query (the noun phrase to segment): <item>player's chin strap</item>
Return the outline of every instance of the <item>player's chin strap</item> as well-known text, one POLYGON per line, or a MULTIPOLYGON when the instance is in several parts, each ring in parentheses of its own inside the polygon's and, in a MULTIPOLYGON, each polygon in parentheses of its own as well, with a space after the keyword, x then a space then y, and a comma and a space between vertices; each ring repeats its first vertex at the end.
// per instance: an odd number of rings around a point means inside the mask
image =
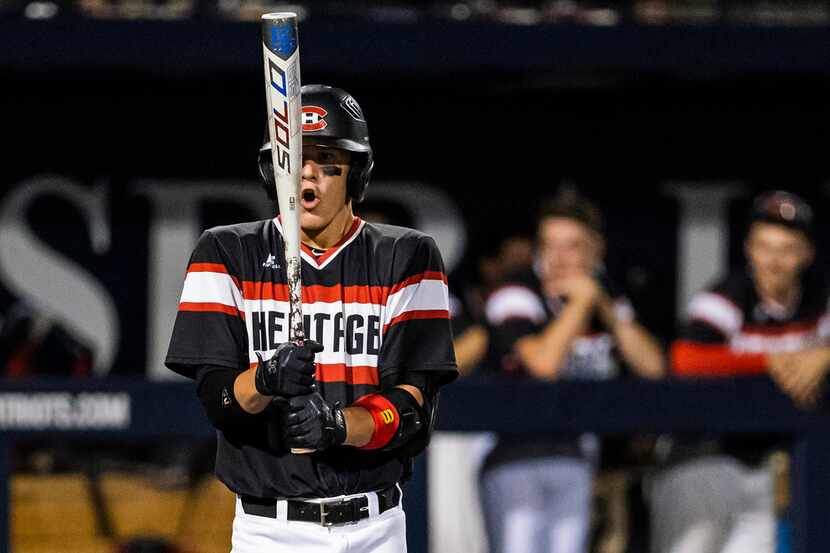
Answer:
POLYGON ((370 441, 359 449, 389 451, 398 449, 407 444, 416 436, 428 430, 430 423, 430 418, 428 414, 418 403, 414 396, 402 388, 391 388, 382 392, 365 395, 352 405, 362 407, 372 415, 374 422, 374 431, 370 441))

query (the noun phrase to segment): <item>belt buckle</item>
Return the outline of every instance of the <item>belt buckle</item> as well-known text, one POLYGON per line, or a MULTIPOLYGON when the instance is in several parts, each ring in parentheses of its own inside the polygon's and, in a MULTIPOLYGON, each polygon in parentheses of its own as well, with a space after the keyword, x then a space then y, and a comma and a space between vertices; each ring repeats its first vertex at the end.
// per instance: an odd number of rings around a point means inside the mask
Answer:
MULTIPOLYGON (((331 527, 337 523, 327 521, 328 514, 330 513, 326 511, 326 506, 343 506, 348 505, 354 508, 353 500, 339 500, 341 501, 324 502, 320 503, 320 525, 326 527, 331 527)), ((368 500, 367 501, 367 505, 359 508, 359 512, 369 511, 368 500)), ((358 522, 360 518, 349 522, 354 523, 358 522)))
POLYGON ((334 524, 327 522, 326 517, 328 513, 326 511, 326 502, 321 502, 320 505, 320 522, 321 526, 328 527, 334 524))
POLYGON ((341 500, 340 501, 322 502, 320 504, 320 523, 322 526, 329 527, 333 526, 336 523, 327 521, 327 517, 330 513, 326 511, 326 506, 339 506, 348 502, 341 500))

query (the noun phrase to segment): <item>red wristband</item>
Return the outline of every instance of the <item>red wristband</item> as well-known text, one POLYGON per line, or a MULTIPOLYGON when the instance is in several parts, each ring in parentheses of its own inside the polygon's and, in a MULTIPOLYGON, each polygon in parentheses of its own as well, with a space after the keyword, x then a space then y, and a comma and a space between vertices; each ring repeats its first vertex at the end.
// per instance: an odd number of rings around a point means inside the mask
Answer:
POLYGON ((395 435, 398 429, 400 421, 398 412, 394 404, 381 394, 374 393, 362 397, 356 401, 353 405, 366 409, 372 416, 374 423, 374 429, 372 437, 368 443, 358 448, 360 449, 378 449, 389 443, 395 435))

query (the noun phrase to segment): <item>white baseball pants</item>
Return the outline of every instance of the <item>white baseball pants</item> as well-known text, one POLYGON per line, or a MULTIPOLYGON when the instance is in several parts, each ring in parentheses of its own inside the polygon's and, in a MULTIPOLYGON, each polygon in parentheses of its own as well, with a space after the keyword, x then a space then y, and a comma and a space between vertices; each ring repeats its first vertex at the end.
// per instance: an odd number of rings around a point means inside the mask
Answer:
POLYGON ((773 553, 775 546, 775 520, 773 504, 773 479, 770 467, 748 468, 734 458, 723 456, 706 456, 663 470, 654 477, 651 488, 652 534, 652 553, 773 553))
POLYGON ((490 469, 483 473, 481 494, 491 552, 496 553, 585 553, 588 548, 592 494, 593 466, 590 461, 569 457, 552 457, 514 462, 490 469))

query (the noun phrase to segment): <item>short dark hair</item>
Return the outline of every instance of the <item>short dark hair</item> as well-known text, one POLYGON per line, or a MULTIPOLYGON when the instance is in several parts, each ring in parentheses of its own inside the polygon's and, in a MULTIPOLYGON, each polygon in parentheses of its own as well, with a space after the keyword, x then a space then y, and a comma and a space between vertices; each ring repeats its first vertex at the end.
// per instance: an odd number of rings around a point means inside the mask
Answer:
POLYGON ((546 218, 559 217, 575 220, 601 235, 604 231, 604 220, 601 212, 596 205, 573 189, 567 189, 559 192, 554 196, 543 201, 536 220, 540 222, 546 218))

